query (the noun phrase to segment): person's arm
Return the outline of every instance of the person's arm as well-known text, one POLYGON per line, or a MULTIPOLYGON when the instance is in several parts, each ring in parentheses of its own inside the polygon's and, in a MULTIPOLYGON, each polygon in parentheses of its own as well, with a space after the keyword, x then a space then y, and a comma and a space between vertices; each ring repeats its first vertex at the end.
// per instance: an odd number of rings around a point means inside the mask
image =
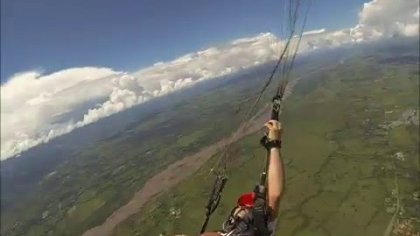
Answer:
MULTIPOLYGON (((284 180, 285 178, 283 164, 281 157, 280 148, 274 147, 270 149, 267 183, 268 188, 267 193, 268 206, 271 211, 272 217, 275 218, 277 217, 279 209, 279 205, 284 189, 284 180)), ((281 124, 277 121, 271 120, 264 125, 269 129, 268 136, 269 140, 281 140, 281 124)))

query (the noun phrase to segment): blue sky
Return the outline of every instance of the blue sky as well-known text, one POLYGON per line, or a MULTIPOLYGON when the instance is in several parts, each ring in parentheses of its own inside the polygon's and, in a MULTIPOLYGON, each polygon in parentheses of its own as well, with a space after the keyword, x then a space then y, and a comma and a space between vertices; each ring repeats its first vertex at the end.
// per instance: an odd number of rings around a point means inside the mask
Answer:
MULTIPOLYGON (((89 66, 111 67, 117 70, 133 71, 159 61, 166 61, 190 52, 216 45, 238 38, 252 36, 262 32, 278 32, 280 24, 280 0, 240 0, 236 1, 196 0, 159 1, 155 0, 69 0, 65 1, 49 0, 36 1, 32 0, 1 0, 1 82, 5 81, 13 74, 34 69, 49 72, 72 67, 89 66)), ((358 0, 343 0, 339 1, 323 0, 313 0, 306 30, 325 28, 330 30, 348 27, 357 23, 357 13, 361 8, 364 1, 358 0)))

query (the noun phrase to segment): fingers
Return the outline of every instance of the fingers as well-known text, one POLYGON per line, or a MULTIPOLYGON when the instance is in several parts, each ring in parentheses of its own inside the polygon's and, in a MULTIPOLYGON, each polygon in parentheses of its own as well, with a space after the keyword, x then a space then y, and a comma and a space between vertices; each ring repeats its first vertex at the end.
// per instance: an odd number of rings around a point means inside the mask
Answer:
POLYGON ((263 125, 269 129, 273 129, 273 124, 269 122, 267 122, 263 125))
POLYGON ((263 125, 266 127, 271 130, 271 129, 275 129, 280 130, 282 127, 281 123, 275 120, 271 120, 267 122, 263 125))
POLYGON ((280 122, 276 122, 277 126, 277 129, 281 130, 282 128, 282 124, 280 122))

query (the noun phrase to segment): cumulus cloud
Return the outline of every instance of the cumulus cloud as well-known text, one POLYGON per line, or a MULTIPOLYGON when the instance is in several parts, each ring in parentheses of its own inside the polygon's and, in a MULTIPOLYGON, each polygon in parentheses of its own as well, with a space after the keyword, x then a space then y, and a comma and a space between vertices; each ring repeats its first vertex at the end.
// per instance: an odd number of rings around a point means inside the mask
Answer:
POLYGON ((45 142, 83 126, 147 100, 152 96, 140 86, 135 78, 122 72, 117 72, 107 68, 77 68, 44 76, 33 72, 17 75, 1 87, 1 158, 4 159, 17 154, 29 148, 45 142), (66 120, 56 120, 55 117, 69 113, 97 99, 105 101, 87 110, 82 119, 75 122, 70 118, 66 120), (20 86, 27 86, 27 94, 20 86))
MULTIPOLYGON (((8 158, 39 144, 83 126, 151 99, 208 79, 221 78, 225 75, 237 72, 243 69, 268 62, 275 59, 284 42, 272 34, 266 33, 252 37, 239 39, 220 47, 214 47, 188 54, 171 61, 158 63, 133 73, 117 71, 109 68, 99 68, 91 67, 67 69, 46 75, 36 71, 21 73, 14 76, 1 86, 1 160, 8 158)), ((304 32, 299 53, 310 52, 319 49, 335 47, 388 37, 403 36, 415 36, 419 34, 419 8, 417 0, 374 0, 364 5, 359 14, 359 21, 354 27, 331 32, 324 29, 314 30, 304 32)))
POLYGON ((257 65, 274 59, 282 43, 274 35, 268 33, 235 41, 222 47, 208 49, 185 55, 173 61, 157 63, 152 66, 133 73, 120 72, 107 68, 73 68, 45 75, 39 72, 28 72, 15 75, 8 82, 1 86, 1 158, 4 159, 17 154, 29 148, 88 124, 146 101, 154 97, 161 96, 204 80, 220 77, 236 72, 242 69, 257 65), (72 115, 77 109, 85 108, 84 115, 76 121, 72 115), (98 104, 93 103, 93 101, 103 101, 98 104), (57 119, 57 117, 67 117, 67 119, 57 119))
POLYGON ((403 0, 399 1, 391 0, 375 0, 364 4, 362 11, 359 14, 359 27, 377 32, 382 35, 388 36, 395 35, 402 35, 409 36, 418 35, 419 13, 419 2, 416 0, 403 0))
POLYGON ((419 36, 419 5, 418 0, 404 0, 400 1, 390 0, 374 0, 364 4, 359 14, 359 22, 353 27, 336 31, 327 31, 323 29, 304 32, 300 50, 302 52, 319 49, 336 47, 344 45, 370 41, 388 37, 407 36, 419 36))
POLYGON ((117 75, 120 73, 106 68, 97 68, 88 67, 84 68, 75 68, 61 71, 47 75, 43 75, 39 72, 30 72, 18 74, 14 76, 1 86, 1 156, 3 160, 6 157, 19 152, 34 144, 39 144, 35 141, 37 134, 41 135, 49 132, 53 127, 58 125, 52 122, 56 117, 74 109, 81 105, 100 98, 106 98, 112 89, 111 84, 106 82, 109 78, 117 75))
POLYGON ((273 34, 267 33, 258 35, 258 36, 236 40, 224 46, 216 48, 215 47, 185 55, 173 61, 157 63, 153 66, 139 71, 133 74, 146 89, 153 90, 160 87, 163 91, 174 89, 171 87, 179 85, 166 82, 162 84, 162 80, 169 81, 176 81, 181 80, 185 82, 190 82, 212 78, 219 77, 259 63, 274 59, 277 55, 273 55, 273 51, 279 50, 280 42, 273 34))

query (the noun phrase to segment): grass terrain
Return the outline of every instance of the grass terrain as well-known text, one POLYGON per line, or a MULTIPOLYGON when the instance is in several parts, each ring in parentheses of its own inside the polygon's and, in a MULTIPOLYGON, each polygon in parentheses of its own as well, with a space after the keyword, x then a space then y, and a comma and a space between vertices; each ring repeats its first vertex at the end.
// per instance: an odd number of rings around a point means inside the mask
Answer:
MULTIPOLYGON (((400 65, 393 60, 383 63, 374 57, 364 57, 351 60, 328 71, 320 73, 298 84, 293 94, 287 102, 281 119, 285 127, 282 152, 286 166, 287 184, 285 196, 281 204, 281 212, 278 222, 277 235, 309 236, 326 235, 383 235, 388 225, 396 225, 404 220, 409 220, 413 226, 420 230, 419 191, 419 129, 418 122, 419 90, 418 65, 400 65), (412 119, 407 119, 406 113, 415 114, 412 119), (397 221, 390 221, 395 213, 397 221)), ((114 236, 143 235, 170 235, 178 233, 196 235, 204 218, 204 208, 213 179, 210 170, 218 156, 214 156, 210 162, 185 181, 160 196, 114 230, 114 236)), ((237 160, 237 165, 233 170, 222 200, 209 225, 208 229, 219 229, 240 194, 251 191, 263 166, 264 153, 258 145, 259 133, 247 137, 232 146, 237 160)))

